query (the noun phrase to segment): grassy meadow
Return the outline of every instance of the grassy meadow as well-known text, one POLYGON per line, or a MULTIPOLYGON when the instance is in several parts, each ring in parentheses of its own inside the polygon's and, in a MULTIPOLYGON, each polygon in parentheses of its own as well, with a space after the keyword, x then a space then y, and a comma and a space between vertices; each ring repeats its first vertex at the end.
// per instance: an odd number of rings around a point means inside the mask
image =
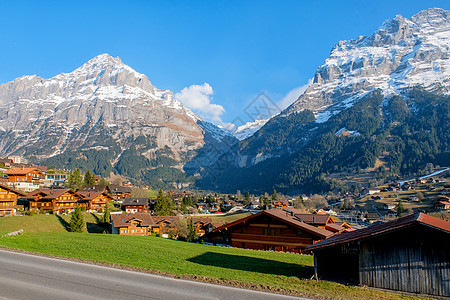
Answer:
MULTIPOLYGON (((55 215, 37 215, 32 216, 0 218, 0 233, 24 229, 24 234, 14 237, 6 237, 0 238, 0 246, 60 257, 81 259, 87 261, 111 264, 149 270, 154 272, 171 276, 237 286, 291 294, 323 299, 407 299, 411 297, 372 290, 365 288, 344 285, 326 281, 318 281, 310 279, 313 274, 313 256, 303 255, 210 246, 153 237, 123 236, 106 234, 80 233, 70 233, 65 231, 63 221, 55 215)), ((85 214, 86 218, 91 214, 85 214)))

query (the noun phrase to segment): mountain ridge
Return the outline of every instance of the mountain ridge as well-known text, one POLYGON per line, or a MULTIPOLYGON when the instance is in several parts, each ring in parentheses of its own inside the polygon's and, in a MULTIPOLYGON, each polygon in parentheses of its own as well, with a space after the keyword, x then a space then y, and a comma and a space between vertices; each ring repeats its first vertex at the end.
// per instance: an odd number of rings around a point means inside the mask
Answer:
POLYGON ((178 181, 185 181, 183 166, 196 157, 198 151, 208 143, 219 149, 226 149, 224 139, 227 145, 236 142, 234 138, 216 126, 204 121, 174 98, 172 91, 155 88, 146 76, 135 71, 120 60, 104 53, 90 60, 70 73, 62 73, 48 79, 35 76, 24 76, 7 83, 0 85, 0 138, 0 155, 22 155, 38 162, 48 161, 59 166, 84 167, 95 165, 91 160, 101 153, 102 161, 93 171, 105 176, 117 172, 137 182, 150 182, 145 173, 158 168, 159 164, 151 162, 159 159, 166 162, 163 168, 172 170, 178 174, 178 181), (136 157, 142 168, 134 167, 125 172, 121 162, 124 152, 136 157), (57 158, 58 155, 72 153, 70 159, 63 155, 69 162, 57 158), (205 135, 209 131, 215 131, 206 142, 205 135), (87 157, 83 152, 90 152, 87 157))
POLYGON ((376 160, 384 152, 396 153, 389 157, 388 167, 392 175, 404 172, 413 172, 428 162, 438 164, 449 164, 447 157, 449 138, 445 131, 448 127, 448 104, 450 92, 450 20, 448 11, 434 8, 420 12, 409 20, 400 16, 385 21, 371 36, 338 42, 323 65, 317 68, 313 82, 298 99, 278 115, 272 118, 261 128, 251 136, 235 145, 232 150, 222 156, 216 165, 214 174, 205 176, 202 186, 211 186, 223 191, 231 191, 243 188, 260 192, 270 192, 274 187, 285 192, 294 190, 298 192, 313 187, 320 189, 334 185, 324 179, 329 172, 347 169, 373 167, 376 160), (425 116, 433 118, 427 133, 425 116), (342 152, 344 148, 354 161, 349 161, 342 152), (391 115, 402 116, 400 120, 391 120, 391 115), (422 99, 428 99, 435 107, 426 104, 422 99), (340 150, 333 150, 329 145, 334 145, 340 150), (391 144, 395 144, 398 148, 391 150, 391 144), (420 135, 425 140, 426 146, 420 139, 420 135), (416 145, 422 145, 424 149, 419 149, 416 145), (337 134, 341 130, 347 134, 337 134), (412 162, 404 161, 408 157, 412 162), (406 134, 400 128, 411 135, 406 134))

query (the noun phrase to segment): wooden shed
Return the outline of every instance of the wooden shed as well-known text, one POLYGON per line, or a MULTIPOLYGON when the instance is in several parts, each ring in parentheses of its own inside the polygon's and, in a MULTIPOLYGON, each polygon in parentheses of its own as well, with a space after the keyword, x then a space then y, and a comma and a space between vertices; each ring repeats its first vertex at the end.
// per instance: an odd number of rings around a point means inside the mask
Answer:
POLYGON ((450 297, 450 222, 421 213, 404 217, 397 220, 342 234, 331 237, 307 248, 314 253, 315 270, 317 278, 353 283, 372 287, 445 297, 450 297))

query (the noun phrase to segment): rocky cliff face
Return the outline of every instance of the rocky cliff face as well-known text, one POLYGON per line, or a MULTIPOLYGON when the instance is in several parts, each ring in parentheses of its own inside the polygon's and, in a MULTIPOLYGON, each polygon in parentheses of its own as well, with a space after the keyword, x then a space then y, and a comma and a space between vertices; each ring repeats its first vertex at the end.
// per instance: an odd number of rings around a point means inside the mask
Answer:
POLYGON ((444 9, 433 8, 422 11, 409 20, 399 15, 392 19, 386 20, 372 35, 348 41, 340 41, 332 50, 330 56, 316 71, 313 82, 299 98, 283 112, 269 121, 264 127, 239 145, 239 150, 228 156, 231 164, 247 167, 273 157, 279 157, 297 152, 309 139, 311 133, 302 131, 302 122, 294 115, 307 110, 314 113, 316 123, 323 123, 359 102, 362 97, 379 88, 387 100, 416 87, 429 91, 446 95, 450 95, 450 13, 444 9), (276 140, 268 140, 266 132, 283 131, 276 140))
MULTIPOLYGON (((197 151, 205 146, 205 135, 209 129, 201 119, 173 98, 173 92, 166 90, 160 90, 151 84, 146 76, 135 71, 119 59, 105 54, 96 57, 71 73, 63 73, 47 80, 36 76, 25 76, 0 86, 0 155, 23 155, 41 162, 50 158, 52 162, 57 162, 60 155, 71 153, 71 159, 83 158, 85 151, 104 151, 108 152, 105 164, 110 163, 111 167, 104 166, 96 171, 102 171, 104 176, 119 163, 124 152, 132 148, 137 151, 135 155, 141 156, 150 162, 163 156, 171 159, 171 167, 182 170, 183 166, 197 155, 197 151), (165 149, 164 154, 159 153, 161 149, 165 149)), ((230 144, 236 140, 210 123, 210 127, 218 131, 230 144)), ((222 139, 208 139, 208 143, 222 144, 222 139)), ((158 162, 148 164, 158 166, 158 162)))
POLYGON ((450 93, 450 13, 442 9, 433 8, 422 11, 409 20, 399 15, 392 19, 387 20, 371 35, 367 37, 361 36, 354 40, 346 41, 340 41, 332 50, 329 58, 317 69, 313 83, 298 100, 293 103, 286 111, 287 114, 305 109, 309 109, 316 113, 318 122, 324 122, 331 116, 349 107, 359 99, 364 94, 376 88, 380 88, 385 95, 398 94, 405 89, 418 86, 431 91, 439 91, 445 94, 450 93))
POLYGON ((309 188, 321 180, 323 174, 347 169, 372 167, 382 153, 389 153, 385 159, 390 161, 386 167, 395 174, 417 170, 426 162, 444 165, 448 164, 449 139, 448 134, 448 109, 450 93, 450 12, 440 9, 428 9, 417 14, 409 20, 401 16, 385 21, 372 35, 338 43, 332 50, 330 55, 316 71, 313 82, 299 98, 285 110, 271 119, 260 129, 251 136, 241 141, 230 151, 221 157, 215 167, 216 172, 203 180, 205 186, 213 186, 224 191, 242 189, 269 191, 274 187, 284 191, 304 189, 306 184, 309 188), (391 149, 392 144, 398 148, 391 149))

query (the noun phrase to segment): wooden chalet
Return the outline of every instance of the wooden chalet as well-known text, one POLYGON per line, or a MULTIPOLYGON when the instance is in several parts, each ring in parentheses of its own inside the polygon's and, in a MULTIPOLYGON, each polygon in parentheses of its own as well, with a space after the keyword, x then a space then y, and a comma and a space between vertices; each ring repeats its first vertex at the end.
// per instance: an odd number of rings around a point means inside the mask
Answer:
POLYGON ((188 224, 192 223, 198 236, 202 236, 210 232, 215 228, 224 225, 224 222, 213 222, 211 218, 199 217, 193 217, 187 219, 187 224, 188 224))
POLYGON ((107 187, 109 194, 115 199, 119 201, 123 201, 126 198, 130 197, 132 191, 130 187, 124 186, 118 186, 112 185, 107 187))
POLYGON ((122 204, 122 210, 126 211, 127 213, 148 212, 149 212, 149 198, 125 198, 125 199, 122 204))
POLYGON ((107 206, 109 202, 109 201, 113 200, 112 195, 111 197, 108 193, 99 191, 95 192, 87 191, 82 191, 77 193, 83 198, 80 201, 81 204, 86 207, 86 211, 91 212, 96 212, 103 211, 107 206))
POLYGON ((209 237, 212 242, 221 243, 227 243, 234 247, 251 249, 281 251, 300 253, 307 247, 334 234, 332 231, 314 226, 306 223, 296 216, 297 210, 277 209, 273 209, 260 212, 242 219, 229 223, 214 229, 209 237))
POLYGON ((8 182, 14 182, 12 183, 21 182, 28 182, 39 183, 41 179, 45 179, 45 175, 41 170, 36 167, 30 167, 26 168, 13 168, 8 170, 3 173, 8 176, 8 182))
POLYGON ((274 208, 279 209, 284 209, 289 207, 289 202, 287 200, 281 199, 283 200, 278 200, 272 201, 272 204, 274 208))
POLYGON ((322 214, 318 214, 300 213, 302 212, 295 213, 296 210, 291 210, 293 211, 296 218, 305 223, 319 228, 325 229, 328 224, 336 223, 335 222, 335 221, 331 215, 320 213, 322 214))
POLYGON ((127 235, 133 235, 144 236, 152 234, 152 227, 154 224, 152 217, 149 213, 139 213, 135 214, 112 214, 111 217, 112 230, 112 234, 127 235))
POLYGON ((95 184, 97 185, 85 185, 78 191, 85 192, 102 192, 110 194, 110 192, 108 188, 108 186, 104 185, 99 185, 95 184))
POLYGON ((165 233, 169 227, 176 225, 175 224, 175 223, 179 223, 181 219, 177 216, 152 216, 154 223, 153 227, 153 231, 156 233, 165 233))
POLYGON ((353 283, 371 287, 444 297, 450 297, 450 222, 421 213, 417 213, 389 222, 334 236, 306 248, 314 253, 315 271, 317 278, 353 283))
POLYGON ((67 212, 68 213, 72 212, 77 206, 82 205, 81 201, 83 197, 70 189, 41 189, 33 191, 27 194, 23 199, 28 200, 29 205, 28 206, 30 210, 39 211, 45 211, 50 210, 54 213, 59 214, 67 212))
POLYGON ((17 201, 20 196, 24 196, 26 195, 21 192, 17 191, 8 186, 0 184, 0 216, 12 216, 16 214, 17 206, 17 201))
POLYGON ((440 200, 434 204, 434 206, 436 209, 443 210, 449 210, 450 208, 450 202, 448 201, 442 200, 440 200))
POLYGON ((151 216, 150 213, 140 212, 142 213, 118 214, 111 214, 112 230, 112 234, 129 235, 149 235, 152 233, 165 233, 166 229, 172 226, 177 222, 179 222, 179 217, 173 216, 151 216))

